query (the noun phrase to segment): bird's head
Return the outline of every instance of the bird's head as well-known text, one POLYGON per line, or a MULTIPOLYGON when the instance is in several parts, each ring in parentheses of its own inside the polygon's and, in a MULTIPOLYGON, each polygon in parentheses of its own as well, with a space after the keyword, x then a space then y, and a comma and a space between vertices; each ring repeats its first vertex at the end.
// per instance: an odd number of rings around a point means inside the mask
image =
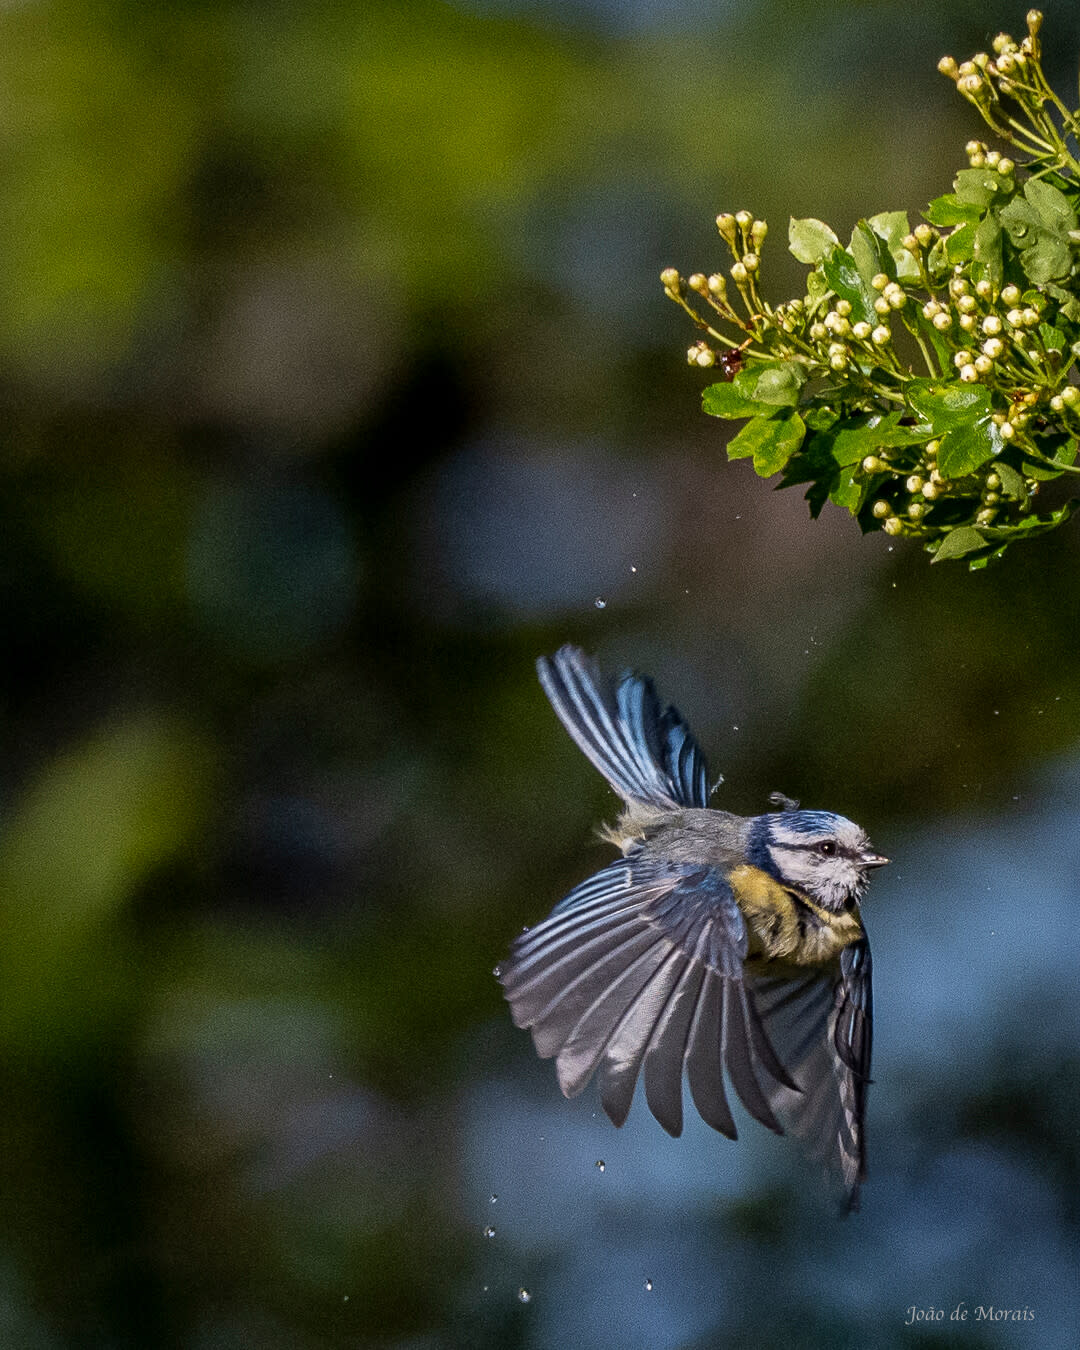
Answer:
POLYGON ((874 850, 863 829, 844 817, 830 812, 794 809, 757 816, 751 830, 750 847, 751 861, 781 881, 802 891, 825 908, 838 911, 861 896, 867 884, 870 870, 889 861, 874 850))

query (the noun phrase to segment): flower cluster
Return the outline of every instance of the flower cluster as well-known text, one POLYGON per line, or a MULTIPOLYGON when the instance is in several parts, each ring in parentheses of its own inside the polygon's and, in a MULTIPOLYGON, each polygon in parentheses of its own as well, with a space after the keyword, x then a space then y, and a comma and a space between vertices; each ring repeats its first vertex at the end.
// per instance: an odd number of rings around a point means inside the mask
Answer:
POLYGON ((682 274, 670 267, 660 275, 666 294, 684 309, 702 334, 687 353, 692 366, 716 369, 723 378, 703 393, 706 412, 746 423, 727 445, 730 458, 750 457, 761 476, 783 473, 783 484, 810 484, 806 495, 816 516, 828 499, 850 510, 864 528, 920 539, 937 559, 966 556, 972 567, 982 567, 1014 541, 1053 528, 1069 515, 1072 502, 1040 515, 1034 502, 1045 481, 1074 473, 1080 433, 1080 166, 1068 149, 1080 130, 1080 112, 1069 111, 1048 86, 1040 66, 1039 12, 1031 11, 1022 43, 1000 34, 993 49, 959 65, 947 57, 939 65, 1013 154, 972 139, 952 191, 933 201, 913 230, 904 212, 885 212, 858 223, 846 248, 823 221, 792 220, 788 243, 795 257, 810 266, 805 295, 772 307, 759 289, 766 224, 747 211, 717 216, 717 228, 732 257, 726 272, 682 274))

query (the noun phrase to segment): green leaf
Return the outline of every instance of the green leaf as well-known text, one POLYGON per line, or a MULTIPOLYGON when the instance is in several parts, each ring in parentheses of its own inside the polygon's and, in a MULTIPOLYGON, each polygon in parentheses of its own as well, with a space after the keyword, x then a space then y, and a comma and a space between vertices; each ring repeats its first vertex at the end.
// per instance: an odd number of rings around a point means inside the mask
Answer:
POLYGON ((798 361, 759 361, 746 365, 737 375, 733 383, 740 394, 747 399, 774 407, 797 405, 800 390, 807 377, 806 367, 798 361))
POLYGON ((1027 494, 1023 476, 1014 468, 1003 460, 997 460, 991 466, 1001 480, 1001 491, 1003 495, 1015 500, 1024 500, 1027 494))
POLYGON ((976 227, 973 222, 956 227, 944 241, 946 258, 949 264, 955 267, 972 260, 974 252, 975 233, 976 227))
POLYGON ((973 422, 956 426, 945 433, 941 440, 937 461, 940 473, 946 478, 958 478, 970 473, 988 460, 1001 453, 1004 446, 998 425, 988 416, 973 422))
POLYGON ((872 414, 864 417, 846 419, 839 429, 832 431, 832 456, 839 465, 844 466, 861 461, 865 456, 875 453, 879 448, 919 444, 930 438, 925 430, 921 433, 911 428, 898 425, 901 414, 898 410, 883 417, 879 414, 872 414))
POLYGON ((1042 322, 1039 326, 1039 333, 1047 350, 1055 349, 1060 352, 1064 352, 1068 343, 1066 335, 1059 328, 1042 322))
POLYGON ((838 238, 831 228, 822 221, 812 218, 797 219, 792 217, 789 221, 789 249, 797 260, 806 264, 816 264, 832 250, 839 242, 838 238))
POLYGON ((831 288, 840 298, 848 300, 852 307, 851 319, 855 322, 870 321, 874 320, 873 302, 877 295, 868 284, 864 284, 854 257, 841 247, 836 247, 821 261, 820 266, 831 288))
POLYGON ((703 411, 712 416, 730 419, 736 419, 754 416, 771 411, 767 406, 760 402, 745 396, 734 383, 725 381, 711 385, 704 390, 702 396, 703 411))
POLYGON ((971 526, 961 526, 950 531, 945 537, 932 558, 933 563, 961 557, 978 549, 985 547, 986 541, 977 529, 971 526))
POLYGON ((873 293, 872 281, 875 275, 885 270, 887 262, 889 273, 894 270, 880 240, 865 221, 858 221, 853 229, 849 246, 849 251, 855 262, 864 293, 873 293))
POLYGON ((1077 227, 1077 216, 1065 194, 1044 180, 1029 177, 1024 184, 1024 196, 1033 208, 1044 227, 1050 232, 1063 233, 1077 227))
POLYGON ((906 212, 902 211, 880 213, 870 218, 867 223, 876 235, 883 240, 896 268, 897 281, 914 281, 919 279, 920 273, 918 263, 914 255, 905 248, 902 241, 910 234, 909 218, 906 212))
POLYGON ((857 515, 871 487, 871 481, 860 475, 853 465, 841 470, 839 477, 829 494, 829 499, 835 504, 850 511, 852 515, 857 515))
POLYGON ((1027 277, 1038 286, 1068 276, 1072 268, 1073 254, 1067 231, 1076 228, 1077 218, 1066 196, 1051 185, 1036 179, 1029 179, 1025 184, 1023 197, 1016 197, 1000 211, 1001 221, 1011 241, 1021 252, 1021 264, 1027 277))
POLYGON ((996 293, 1000 288, 1004 273, 1002 242, 1002 230, 998 219, 993 214, 989 214, 976 226, 973 237, 973 254, 974 264, 972 270, 973 279, 977 282, 985 279, 991 281, 996 293))
POLYGON ((781 470, 800 447, 805 436, 805 425, 797 413, 787 410, 770 417, 754 417, 728 445, 728 459, 733 460, 752 456, 755 470, 761 477, 767 477, 781 470))
POLYGON ((977 383, 970 384, 958 381, 945 382, 926 379, 917 379, 909 382, 905 392, 907 401, 920 417, 927 421, 935 434, 941 434, 950 429, 989 415, 991 411, 990 395, 985 386, 977 383))
POLYGON ((946 227, 968 223, 976 223, 983 217, 982 207, 962 201, 957 195, 949 193, 939 197, 930 203, 924 214, 925 219, 935 226, 946 227))
POLYGON ((1077 457, 1078 444, 1075 440, 1058 446, 1052 458, 1053 464, 1062 465, 1062 469, 1055 469, 1052 465, 1048 465, 1038 461, 1025 458, 1024 463, 1024 471, 1027 476, 1038 481, 1048 481, 1060 477, 1063 469, 1072 465, 1077 457))
POLYGON ((1004 181, 995 171, 987 169, 969 169, 958 171, 954 181, 957 199, 961 202, 981 208, 987 207, 1003 186, 1004 181))
POLYGON ((1048 281, 1045 285, 1046 292, 1059 302, 1059 314, 1073 323, 1080 323, 1080 298, 1072 291, 1048 281))

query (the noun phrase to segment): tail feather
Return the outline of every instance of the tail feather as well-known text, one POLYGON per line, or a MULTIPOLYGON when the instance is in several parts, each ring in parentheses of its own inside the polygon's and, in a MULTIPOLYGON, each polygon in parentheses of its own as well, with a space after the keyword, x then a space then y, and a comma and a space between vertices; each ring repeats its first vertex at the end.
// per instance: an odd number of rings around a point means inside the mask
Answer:
POLYGON ((579 748, 624 799, 667 808, 708 806, 708 773, 705 757, 679 713, 672 707, 662 709, 651 679, 628 674, 615 683, 604 678, 595 662, 574 646, 564 646, 552 658, 542 657, 536 662, 540 681, 558 717, 579 748))

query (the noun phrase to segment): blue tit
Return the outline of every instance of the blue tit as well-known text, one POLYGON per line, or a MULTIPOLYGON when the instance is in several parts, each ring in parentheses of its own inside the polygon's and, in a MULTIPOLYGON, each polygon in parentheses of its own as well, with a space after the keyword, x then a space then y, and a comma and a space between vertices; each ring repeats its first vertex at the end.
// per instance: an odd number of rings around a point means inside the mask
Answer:
POLYGON ((601 832, 623 855, 577 887, 541 923, 520 935, 498 973, 517 1026, 530 1029, 539 1056, 555 1058, 560 1088, 570 1098, 596 1076, 603 1108, 617 1126, 624 1124, 641 1070, 648 1107, 665 1130, 675 1137, 682 1132, 684 1069, 696 1109, 709 1125, 733 1140, 737 1131, 725 1090, 725 1074, 747 1113, 777 1134, 791 1130, 840 1183, 845 1209, 856 1209, 866 1170, 865 1119, 872 1036, 871 954, 858 905, 871 870, 886 863, 857 824, 832 812, 805 810, 777 793, 771 800, 778 810, 748 818, 711 808, 706 760, 677 710, 662 707, 650 679, 631 674, 610 682, 581 650, 568 646, 537 663, 540 681, 565 729, 626 804, 616 823, 601 832))

